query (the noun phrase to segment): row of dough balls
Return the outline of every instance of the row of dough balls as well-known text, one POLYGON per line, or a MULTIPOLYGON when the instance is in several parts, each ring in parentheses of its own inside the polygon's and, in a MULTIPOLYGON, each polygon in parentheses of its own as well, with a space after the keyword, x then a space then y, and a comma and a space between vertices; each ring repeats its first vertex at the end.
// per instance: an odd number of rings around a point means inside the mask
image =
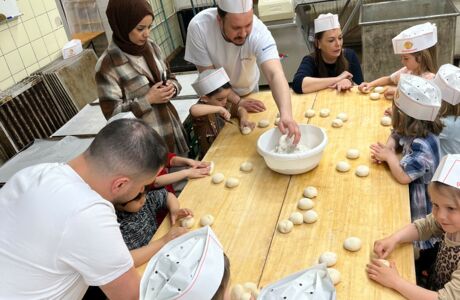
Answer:
MULTIPOLYGON (((269 126, 270 124, 269 120, 265 119, 261 119, 263 120, 258 121, 257 126, 260 128, 265 128, 269 126)), ((241 132, 243 135, 247 135, 251 133, 252 131, 253 130, 249 127, 246 126, 242 128, 241 132)))
MULTIPOLYGON (((360 165, 356 168, 355 173, 358 177, 365 177, 369 175, 370 171, 369 167, 366 165, 360 165)), ((346 161, 339 161, 336 165, 336 170, 343 173, 347 172, 351 169, 351 165, 346 161)))
POLYGON ((304 212, 292 212, 288 219, 282 220, 278 223, 278 231, 282 233, 288 233, 292 231, 294 225, 299 225, 305 223, 310 224, 316 222, 318 219, 318 213, 312 209, 315 204, 312 198, 314 198, 319 194, 316 188, 312 186, 309 186, 304 189, 303 194, 304 198, 300 199, 297 204, 297 207, 302 210, 307 210, 304 212))
POLYGON ((251 282, 247 282, 243 284, 235 284, 232 289, 231 292, 231 299, 234 300, 250 300, 251 298, 252 297, 256 299, 258 298, 260 292, 255 283, 251 282))
MULTIPOLYGON (((229 177, 225 182, 225 186, 229 188, 234 188, 238 186, 240 182, 238 178, 234 177, 229 177)), ((225 180, 225 176, 224 174, 219 172, 219 173, 212 175, 211 179, 212 183, 217 184, 219 184, 225 180)), ((252 171, 253 169, 253 165, 251 162, 248 161, 244 162, 240 165, 240 170, 247 173, 252 171)))
MULTIPOLYGON (((214 223, 215 217, 210 214, 204 214, 200 219, 200 225, 204 227, 205 226, 210 226, 214 223)), ((183 227, 187 228, 189 229, 193 227, 195 223, 195 221, 194 217, 190 216, 188 216, 186 217, 181 219, 180 222, 180 226, 183 227)))

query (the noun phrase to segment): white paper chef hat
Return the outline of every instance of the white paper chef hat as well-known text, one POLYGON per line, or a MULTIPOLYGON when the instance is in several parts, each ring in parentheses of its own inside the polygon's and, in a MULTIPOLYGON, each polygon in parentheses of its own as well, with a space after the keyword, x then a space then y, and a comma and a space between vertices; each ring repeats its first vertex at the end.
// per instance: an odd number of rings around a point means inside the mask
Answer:
POLYGON ((418 76, 405 74, 402 74, 398 84, 398 88, 395 94, 394 101, 395 105, 403 112, 407 115, 417 120, 434 121, 436 118, 441 105, 441 91, 437 86, 430 81, 418 76))
POLYGON ((216 2, 218 7, 222 10, 228 13, 245 13, 252 9, 253 5, 253 0, 217 0, 216 2))
POLYGON ((340 24, 339 22, 338 15, 329 13, 327 14, 321 14, 315 19, 314 20, 314 24, 315 34, 319 32, 321 32, 333 29, 340 28, 340 24))
POLYGON ((460 154, 448 154, 443 157, 433 177, 432 176, 432 181, 442 182, 443 183, 454 187, 460 190, 460 154))
POLYGON ((416 25, 409 28, 403 31, 396 36, 392 40, 394 52, 396 54, 401 54, 412 53, 427 49, 433 46, 437 43, 437 29, 436 25, 428 22, 427 23, 416 25))
POLYGON ((292 299, 297 300, 307 300, 313 299, 318 300, 335 299, 335 294, 336 292, 333 284, 327 273, 326 267, 324 264, 320 264, 311 268, 292 274, 278 281, 267 286, 261 290, 258 299, 267 300, 292 299))
POLYGON ((199 96, 203 96, 208 94, 213 91, 221 87, 225 84, 229 82, 230 80, 223 67, 216 69, 208 69, 200 73, 196 81, 192 83, 192 86, 199 96))
POLYGON ((442 95, 442 100, 452 105, 456 105, 460 103, 460 68, 450 64, 443 64, 439 69, 434 79, 434 83, 440 88, 442 95))
POLYGON ((168 242, 157 254, 152 257, 141 280, 140 300, 155 300, 178 299, 184 300, 211 299, 220 286, 224 271, 224 255, 222 247, 216 236, 209 226, 193 231, 188 233, 168 242))

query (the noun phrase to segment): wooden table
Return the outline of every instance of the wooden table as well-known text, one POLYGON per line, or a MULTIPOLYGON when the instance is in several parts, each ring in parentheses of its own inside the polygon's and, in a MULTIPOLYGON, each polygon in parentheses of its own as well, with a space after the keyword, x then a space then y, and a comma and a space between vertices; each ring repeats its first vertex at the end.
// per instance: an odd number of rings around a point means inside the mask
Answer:
MULTIPOLYGON (((262 157, 257 154, 256 143, 259 135, 268 129, 256 128, 250 135, 242 136, 236 126, 226 125, 207 154, 204 160, 216 162, 215 171, 239 178, 241 182, 240 186, 232 190, 211 183, 209 178, 191 180, 184 189, 179 198, 181 206, 193 209, 197 221, 203 214, 211 213, 216 219, 213 227, 230 259, 232 283, 257 282, 260 288, 294 272, 307 268, 316 263, 320 254, 325 251, 335 251, 339 257, 336 267, 342 274, 342 282, 336 286, 338 299, 401 299, 398 294, 369 280, 365 272, 365 265, 369 260, 374 240, 381 238, 410 222, 408 187, 399 184, 392 178, 388 168, 383 165, 372 164, 369 157, 369 145, 379 140, 384 142, 390 133, 389 128, 379 125, 384 109, 391 104, 387 100, 372 101, 365 95, 361 95, 355 90, 340 95, 333 91, 325 90, 317 93, 292 96, 293 115, 299 123, 310 123, 326 128, 329 141, 319 166, 308 173, 294 176, 281 175, 270 170, 265 164, 262 157), (318 223, 297 225, 290 234, 281 234, 275 229, 279 220, 288 218, 291 213, 297 210, 296 203, 302 196, 303 189, 309 185, 316 186, 319 192, 315 208, 319 215, 318 223), (351 162, 352 170, 347 173, 337 173, 334 165, 340 160, 346 160, 346 150, 352 147, 360 149, 362 157, 351 162), (350 236, 359 236, 363 242, 362 250, 354 253, 344 250, 342 246, 344 239, 350 236), (331 128, 331 122, 339 112, 347 112, 349 119, 342 128, 331 128), (368 164, 371 170, 369 177, 361 178, 354 175, 354 170, 358 164, 368 164), (239 172, 239 165, 245 161, 252 161, 255 167, 251 173, 239 172), (304 117, 304 112, 310 108, 317 110, 317 116, 309 120, 304 117), (318 113, 321 108, 329 108, 332 114, 327 118, 319 118, 318 113)), ((396 261, 399 271, 404 278, 415 282, 412 246, 408 245, 399 248, 391 255, 391 259, 396 261)), ((277 110, 270 92, 262 92, 252 96, 264 101, 267 107, 265 112, 250 115, 251 120, 269 119, 272 125, 275 119, 277 110)), ((170 226, 168 221, 162 224, 154 237, 155 240, 165 234, 170 226)), ((146 265, 137 269, 142 273, 146 265)))

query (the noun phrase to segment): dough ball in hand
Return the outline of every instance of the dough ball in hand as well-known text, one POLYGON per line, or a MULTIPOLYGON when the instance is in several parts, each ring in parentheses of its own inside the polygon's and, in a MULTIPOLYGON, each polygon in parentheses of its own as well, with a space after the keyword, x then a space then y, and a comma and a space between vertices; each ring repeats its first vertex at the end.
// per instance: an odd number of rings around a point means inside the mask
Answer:
POLYGON ((382 259, 377 259, 380 263, 382 265, 386 267, 390 267, 390 262, 388 260, 382 259))
POLYGON ((180 222, 180 226, 183 227, 190 229, 191 228, 194 226, 195 222, 194 218, 192 216, 188 216, 186 217, 181 219, 180 222))

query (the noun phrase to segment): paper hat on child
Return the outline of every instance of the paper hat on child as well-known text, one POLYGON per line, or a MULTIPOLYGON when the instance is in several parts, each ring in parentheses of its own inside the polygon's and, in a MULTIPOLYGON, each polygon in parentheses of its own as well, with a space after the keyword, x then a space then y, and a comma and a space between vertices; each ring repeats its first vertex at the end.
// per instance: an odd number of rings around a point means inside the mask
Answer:
POLYGON ((442 100, 452 105, 456 105, 460 103, 460 68, 450 64, 443 64, 439 69, 433 82, 440 88, 442 95, 442 100))
POLYGON ((321 264, 288 276, 275 283, 269 285, 262 289, 258 299, 267 300, 290 299, 300 300, 307 299, 335 299, 335 289, 333 283, 329 277, 325 265, 321 264))
POLYGON ((221 245, 216 236, 209 226, 188 233, 168 242, 157 254, 152 257, 141 280, 140 299, 151 300, 174 299, 188 300, 205 299, 211 299, 218 289, 222 281, 224 270, 224 253, 221 245))
POLYGON ((340 24, 339 22, 338 15, 329 13, 327 14, 321 14, 314 20, 314 24, 315 34, 321 32, 333 29, 340 28, 340 24))
POLYGON ((200 73, 196 81, 192 83, 192 86, 196 92, 199 96, 203 96, 208 94, 213 91, 221 87, 225 84, 229 82, 230 80, 225 71, 222 67, 218 69, 208 69, 200 73))
POLYGON ((434 121, 436 118, 441 105, 441 90, 434 84, 432 82, 415 75, 402 74, 398 84, 398 88, 395 94, 394 101, 395 105, 403 112, 407 115, 417 120, 434 121))
POLYGON ((253 5, 253 0, 217 0, 216 2, 218 7, 222 10, 228 13, 245 13, 252 9, 253 5))
POLYGON ((427 23, 416 25, 409 28, 403 31, 394 38, 392 40, 394 52, 396 54, 404 54, 417 52, 422 50, 427 49, 433 46, 437 43, 437 29, 436 25, 428 22, 427 23))
POLYGON ((460 154, 449 154, 444 156, 441 161, 433 176, 432 181, 440 182, 454 187, 460 189, 460 154))

